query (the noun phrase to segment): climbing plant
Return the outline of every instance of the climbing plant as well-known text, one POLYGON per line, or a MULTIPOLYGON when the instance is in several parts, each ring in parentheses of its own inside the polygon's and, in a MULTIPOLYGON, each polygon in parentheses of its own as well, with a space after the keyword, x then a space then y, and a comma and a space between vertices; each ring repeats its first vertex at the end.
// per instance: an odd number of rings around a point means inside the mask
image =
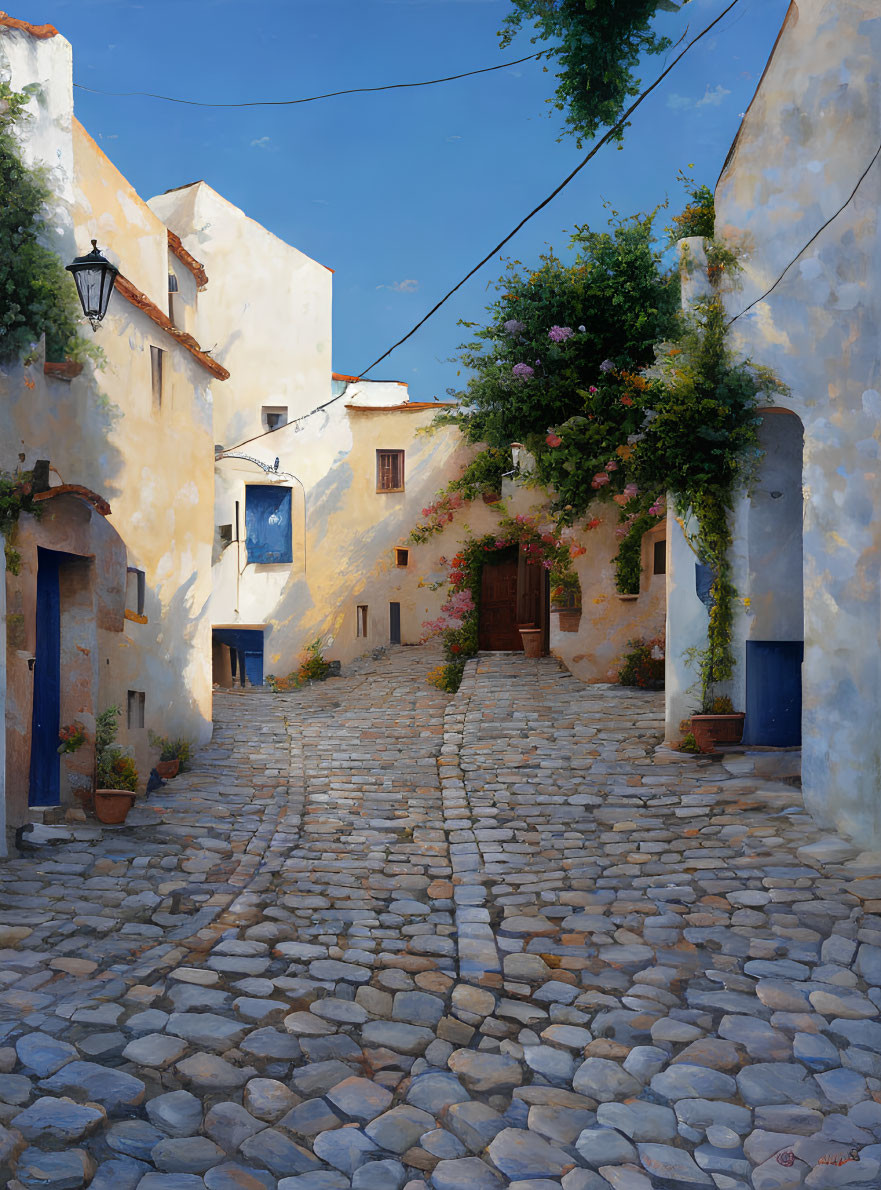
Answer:
POLYGON ((46 245, 54 233, 48 221, 52 195, 43 169, 25 166, 15 130, 29 118, 25 111, 30 91, 16 92, 0 81, 0 257, 0 364, 27 357, 44 333, 47 360, 102 358, 102 353, 77 333, 82 315, 73 280, 65 270, 60 257, 46 245))
MULTIPOLYGON (((460 394, 460 409, 437 420, 456 421, 471 441, 484 441, 499 448, 515 440, 525 443, 537 459, 532 481, 545 489, 557 532, 587 516, 598 501, 618 505, 616 584, 620 593, 638 593, 641 567, 641 544, 645 531, 667 512, 666 493, 699 560, 710 568, 713 576, 707 645, 695 654, 702 706, 712 705, 715 687, 732 675, 731 631, 736 594, 730 570, 730 514, 735 491, 748 480, 758 452, 759 396, 785 390, 768 369, 734 356, 727 344, 723 289, 735 281, 738 251, 722 241, 704 238, 711 294, 681 312, 677 280, 664 271, 652 237, 653 215, 626 219, 613 218, 611 232, 596 234, 580 228, 576 263, 566 266, 551 253, 532 274, 512 264, 501 296, 490 306, 488 322, 463 349, 462 362, 475 373, 460 394)), ((711 191, 680 174, 687 187, 688 205, 674 220, 674 234, 710 232, 715 218, 711 191)), ((438 529, 453 520, 454 507, 441 508, 438 529)), ((690 271, 698 262, 685 255, 684 266, 690 271)))

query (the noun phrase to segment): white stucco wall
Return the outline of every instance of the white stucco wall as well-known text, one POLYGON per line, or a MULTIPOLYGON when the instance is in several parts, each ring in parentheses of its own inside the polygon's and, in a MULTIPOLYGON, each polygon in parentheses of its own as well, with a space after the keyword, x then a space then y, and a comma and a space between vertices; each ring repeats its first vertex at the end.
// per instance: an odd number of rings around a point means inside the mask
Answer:
MULTIPOLYGON (((144 782, 156 752, 149 747, 146 728, 205 742, 211 734, 211 689, 209 600, 213 488, 211 374, 143 311, 116 293, 96 336, 84 321, 82 332, 101 347, 106 357, 103 371, 89 364, 70 382, 45 374, 40 355, 28 364, 13 363, 0 368, 0 468, 11 470, 47 458, 55 469, 50 483, 82 484, 111 501, 110 523, 124 540, 130 563, 146 571, 146 624, 128 622, 125 631, 109 633, 101 639, 100 707, 125 702, 128 688, 146 692, 146 727, 129 733, 123 723, 120 741, 132 747, 144 782), (150 346, 165 350, 163 402, 157 410, 151 394, 150 346)), ((31 119, 20 125, 23 158, 30 164, 46 164, 52 193, 52 226, 58 231, 49 244, 65 262, 87 250, 92 236, 136 287, 167 311, 168 231, 73 117, 71 45, 60 35, 44 39, 0 26, 0 75, 18 90, 35 85, 31 119)), ((20 658, 10 652, 10 700, 14 667, 20 668, 20 658)))
MULTIPOLYGON (((852 201, 847 201, 881 142, 881 17, 876 0, 801 0, 792 6, 774 54, 728 159, 716 192, 717 231, 744 247, 742 286, 727 299, 732 317, 781 279, 771 295, 732 325, 732 342, 739 351, 774 369, 792 390, 786 404, 804 424, 804 554, 803 783, 807 805, 820 820, 868 843, 881 843, 881 738, 876 725, 881 691, 881 566, 879 427, 881 423, 881 364, 878 329, 881 318, 881 240, 877 215, 881 201, 881 161, 869 170, 852 201), (800 257, 803 247, 833 215, 834 220, 800 257)), ((779 576, 785 602, 796 589, 779 576)))
POLYGON ((73 227, 74 177, 73 143, 72 50, 70 43, 60 36, 44 40, 34 38, 27 32, 0 27, 0 78, 18 92, 28 90, 31 97, 26 109, 27 118, 18 128, 23 162, 29 167, 40 165, 47 169, 47 180, 53 196, 51 225, 53 230, 53 241, 50 246, 66 260, 74 258, 76 244, 73 227))
POLYGON ((187 250, 205 266, 209 280, 191 314, 193 334, 232 375, 215 395, 215 442, 229 448, 264 433, 260 415, 263 406, 286 406, 291 420, 328 399, 331 368, 331 270, 279 239, 202 181, 152 198, 148 205, 170 229, 178 234, 187 250))

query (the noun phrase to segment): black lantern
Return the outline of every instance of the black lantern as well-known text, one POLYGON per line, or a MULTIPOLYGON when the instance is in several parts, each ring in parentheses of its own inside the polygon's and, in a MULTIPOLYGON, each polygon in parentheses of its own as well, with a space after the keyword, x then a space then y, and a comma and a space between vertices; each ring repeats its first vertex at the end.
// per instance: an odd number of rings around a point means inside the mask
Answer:
POLYGON ((92 239, 93 251, 76 259, 65 268, 72 273, 84 312, 91 322, 93 330, 97 330, 98 323, 104 318, 110 298, 119 270, 101 254, 97 247, 97 241, 92 239))

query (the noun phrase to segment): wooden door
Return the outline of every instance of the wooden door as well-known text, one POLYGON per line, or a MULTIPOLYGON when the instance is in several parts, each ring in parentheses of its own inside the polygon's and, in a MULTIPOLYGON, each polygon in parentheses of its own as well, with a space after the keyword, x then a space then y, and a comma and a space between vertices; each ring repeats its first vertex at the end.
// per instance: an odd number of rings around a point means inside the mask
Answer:
POLYGON ((522 651, 523 646, 518 629, 518 559, 516 547, 510 551, 499 552, 485 562, 482 574, 479 620, 478 644, 481 650, 494 651, 522 651))

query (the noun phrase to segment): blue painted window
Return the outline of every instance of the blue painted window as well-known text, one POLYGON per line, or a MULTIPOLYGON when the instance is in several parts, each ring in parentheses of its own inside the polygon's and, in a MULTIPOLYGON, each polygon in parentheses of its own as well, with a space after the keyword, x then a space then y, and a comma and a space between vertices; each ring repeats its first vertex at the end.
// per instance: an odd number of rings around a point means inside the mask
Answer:
POLYGON ((291 488, 263 485, 246 485, 246 519, 247 557, 249 563, 292 563, 291 488))

